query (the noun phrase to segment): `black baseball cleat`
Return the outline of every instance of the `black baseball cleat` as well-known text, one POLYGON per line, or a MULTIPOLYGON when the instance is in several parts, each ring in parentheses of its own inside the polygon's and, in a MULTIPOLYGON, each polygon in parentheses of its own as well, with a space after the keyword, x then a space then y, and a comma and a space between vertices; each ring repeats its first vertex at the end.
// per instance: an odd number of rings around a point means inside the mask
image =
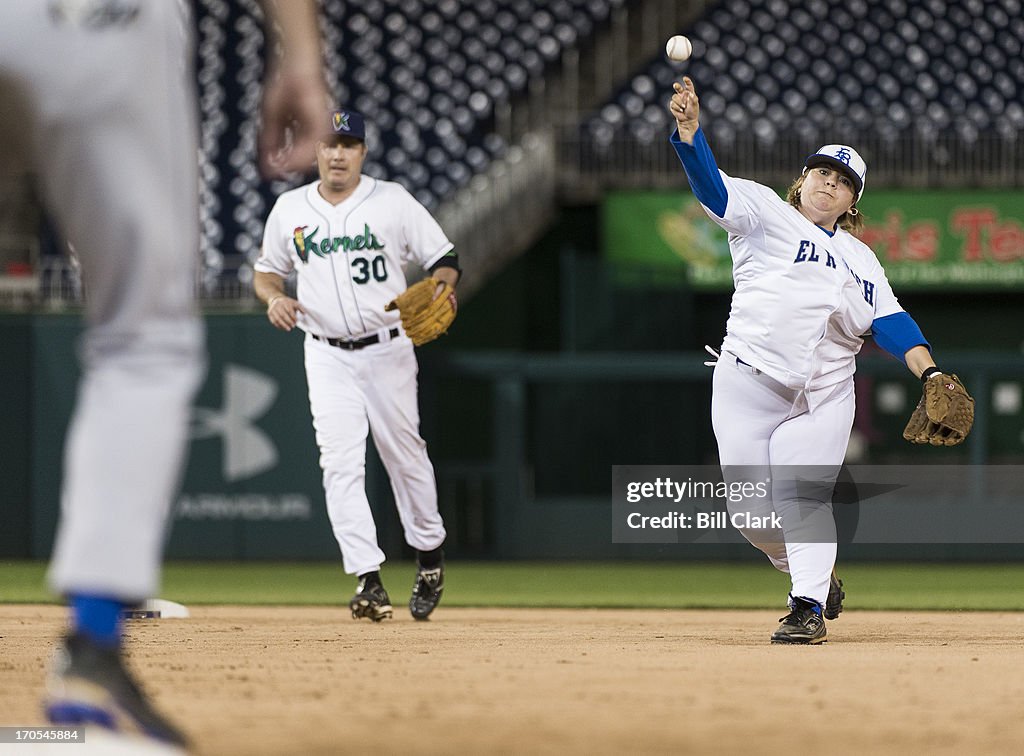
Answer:
POLYGON ((349 603, 353 619, 367 618, 375 622, 379 622, 392 617, 393 610, 387 593, 383 586, 378 583, 370 584, 364 579, 359 582, 356 593, 349 603))
POLYGON ((823 612, 823 616, 829 620, 835 620, 843 610, 843 601, 846 595, 843 589, 843 581, 839 579, 833 569, 830 578, 829 590, 823 612))
POLYGON ((826 642, 826 630, 821 607, 817 603, 800 598, 791 598, 791 612, 780 620, 781 624, 771 637, 771 644, 791 644, 814 645, 826 642))
POLYGON ((444 587, 444 566, 443 562, 433 567, 418 566, 417 573, 410 600, 409 605, 412 616, 417 620, 426 620, 439 603, 444 587))
POLYGON ((185 749, 189 745, 183 733, 152 708, 143 692, 132 678, 125 667, 119 650, 100 646, 78 633, 66 637, 55 655, 47 680, 44 707, 48 722, 58 726, 81 726, 94 725, 119 733, 139 734, 161 743, 185 749))

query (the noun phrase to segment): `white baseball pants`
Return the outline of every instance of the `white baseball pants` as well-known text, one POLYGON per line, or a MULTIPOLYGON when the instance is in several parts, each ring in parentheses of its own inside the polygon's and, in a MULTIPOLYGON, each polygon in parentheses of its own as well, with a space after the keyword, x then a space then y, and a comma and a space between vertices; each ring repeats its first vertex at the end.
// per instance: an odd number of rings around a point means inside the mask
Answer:
POLYGON ((332 528, 341 551, 345 573, 356 575, 379 569, 386 557, 378 544, 375 524, 365 490, 366 435, 370 432, 388 475, 407 544, 420 551, 433 550, 443 543, 446 533, 438 510, 436 482, 424 440, 420 437, 417 386, 418 367, 412 342, 404 335, 350 352, 306 336, 305 359, 310 405, 323 475, 327 509, 332 528))
MULTIPOLYGON (((712 421, 719 449, 720 461, 728 477, 728 466, 745 466, 744 476, 771 475, 774 467, 773 481, 788 474, 782 467, 822 466, 818 470, 833 468, 837 476, 845 456, 854 417, 855 402, 853 379, 811 393, 789 389, 761 372, 738 361, 735 356, 725 351, 716 365, 713 378, 712 421)), ((824 605, 837 552, 831 500, 798 499, 791 485, 773 485, 771 499, 748 499, 736 505, 730 504, 730 511, 747 511, 756 516, 769 515, 774 508, 782 520, 782 533, 759 530, 741 529, 745 537, 768 556, 774 567, 791 575, 793 596, 809 598, 824 605), (791 534, 798 529, 829 537, 812 543, 791 534)))
POLYGON ((58 593, 88 593, 132 602, 156 593, 169 507, 178 485, 185 453, 191 401, 203 371, 202 330, 193 303, 198 246, 197 129, 188 14, 183 3, 160 2, 129 4, 120 18, 87 13, 86 3, 6 2, 0 39, 0 162, 19 170, 30 168, 38 177, 49 209, 80 258, 86 292, 86 330, 79 346, 83 373, 65 447, 60 523, 48 580, 58 593))

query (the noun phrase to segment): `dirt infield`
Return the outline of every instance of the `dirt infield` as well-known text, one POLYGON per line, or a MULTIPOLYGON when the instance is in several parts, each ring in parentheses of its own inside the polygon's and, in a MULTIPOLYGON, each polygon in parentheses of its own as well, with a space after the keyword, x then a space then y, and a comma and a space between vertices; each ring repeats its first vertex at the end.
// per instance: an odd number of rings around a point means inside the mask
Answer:
MULTIPOLYGON (((442 754, 530 753, 591 754, 652 753, 779 754, 802 742, 812 754, 1018 753, 1024 732, 1020 716, 1024 690, 1024 613, 847 613, 829 625, 829 643, 820 647, 777 647, 766 643, 779 613, 748 611, 438 609, 434 621, 417 624, 403 611, 388 623, 353 622, 341 608, 193 607, 191 619, 131 621, 131 662, 162 707, 188 730, 201 754, 331 754, 355 752, 442 754)), ((0 605, 0 724, 41 724, 39 702, 44 666, 65 614, 59 607, 0 605)))

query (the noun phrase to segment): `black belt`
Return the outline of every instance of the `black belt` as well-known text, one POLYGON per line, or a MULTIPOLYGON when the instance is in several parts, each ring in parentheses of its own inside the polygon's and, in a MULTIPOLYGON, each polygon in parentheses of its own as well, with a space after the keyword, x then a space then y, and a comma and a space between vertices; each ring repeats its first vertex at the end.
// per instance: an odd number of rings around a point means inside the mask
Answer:
POLYGON ((738 357, 736 357, 736 361, 738 365, 742 365, 750 369, 754 374, 760 374, 763 372, 738 357))
MULTIPOLYGON (((347 350, 357 350, 380 342, 380 337, 377 333, 357 340, 346 340, 321 336, 316 334, 310 334, 314 339, 328 344, 335 347, 347 350)), ((390 329, 389 334, 391 338, 397 337, 400 332, 398 327, 390 329)))

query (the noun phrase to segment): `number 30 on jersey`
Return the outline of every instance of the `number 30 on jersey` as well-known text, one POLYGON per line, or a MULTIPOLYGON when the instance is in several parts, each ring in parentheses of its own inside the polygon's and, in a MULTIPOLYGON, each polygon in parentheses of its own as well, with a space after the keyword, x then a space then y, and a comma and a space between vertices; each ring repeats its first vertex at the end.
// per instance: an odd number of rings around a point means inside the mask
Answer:
POLYGON ((388 276, 386 260, 382 254, 370 259, 363 257, 356 257, 351 260, 351 264, 353 271, 353 281, 357 284, 367 284, 371 279, 378 282, 383 282, 387 280, 388 276))

